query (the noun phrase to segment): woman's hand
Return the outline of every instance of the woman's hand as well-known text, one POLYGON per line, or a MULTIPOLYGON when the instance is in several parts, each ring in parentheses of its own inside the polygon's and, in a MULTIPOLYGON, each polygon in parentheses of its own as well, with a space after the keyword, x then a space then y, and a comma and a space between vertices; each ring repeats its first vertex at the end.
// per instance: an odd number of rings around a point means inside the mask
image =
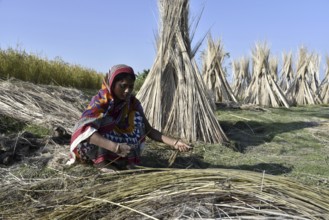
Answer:
POLYGON ((192 149, 193 148, 182 141, 178 139, 178 141, 177 139, 173 147, 173 148, 180 151, 181 152, 186 152, 192 149))
POLYGON ((118 143, 116 147, 115 153, 119 156, 121 157, 125 157, 130 153, 131 149, 131 148, 128 144, 124 143, 118 143))

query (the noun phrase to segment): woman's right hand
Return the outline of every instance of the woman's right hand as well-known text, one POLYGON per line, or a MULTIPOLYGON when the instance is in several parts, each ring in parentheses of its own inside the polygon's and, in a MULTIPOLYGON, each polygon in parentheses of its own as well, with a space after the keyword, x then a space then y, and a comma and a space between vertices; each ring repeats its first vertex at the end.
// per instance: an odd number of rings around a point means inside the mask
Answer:
POLYGON ((175 143, 173 147, 175 149, 180 151, 181 152, 186 152, 192 150, 193 148, 194 147, 190 146, 179 139, 175 142, 175 143))
POLYGON ((121 157, 125 157, 130 153, 131 149, 131 148, 128 144, 124 143, 117 143, 117 144, 116 148, 115 153, 121 157))

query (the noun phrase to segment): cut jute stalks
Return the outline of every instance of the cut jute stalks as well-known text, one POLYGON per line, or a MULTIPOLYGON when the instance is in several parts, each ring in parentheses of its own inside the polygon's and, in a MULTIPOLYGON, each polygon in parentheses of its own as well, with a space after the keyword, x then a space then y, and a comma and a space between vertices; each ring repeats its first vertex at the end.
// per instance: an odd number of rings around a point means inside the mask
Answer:
POLYGON ((319 90, 320 96, 322 99, 323 104, 329 104, 329 56, 327 56, 326 59, 326 64, 325 77, 322 81, 320 85, 320 89, 319 90))
POLYGON ((274 77, 270 70, 269 64, 269 60, 270 50, 266 44, 267 43, 257 43, 252 53, 253 57, 253 68, 252 79, 246 92, 246 95, 244 99, 244 103, 249 104, 254 104, 266 107, 285 107, 289 109, 290 105, 283 92, 279 86, 278 86, 274 77))
POLYGON ((4 187, 0 196, 0 212, 4 218, 10 217, 15 218, 52 219, 130 219, 135 218, 148 219, 172 219, 189 218, 212 219, 216 218, 233 219, 329 219, 329 191, 305 186, 285 177, 268 175, 269 174, 226 169, 154 169, 150 168, 136 171, 129 171, 116 174, 106 174, 85 178, 70 178, 70 174, 62 177, 55 177, 32 182, 22 183, 23 179, 19 182, 4 187))
POLYGON ((189 142, 202 141, 209 143, 228 143, 228 139, 224 133, 214 113, 213 108, 214 104, 211 100, 203 82, 194 57, 197 50, 201 44, 200 41, 193 50, 191 46, 189 16, 189 0, 165 1, 159 0, 159 9, 161 17, 159 36, 157 40, 157 54, 153 65, 143 85, 137 95, 140 100, 145 111, 145 114, 151 125, 161 131, 184 139, 189 142))
POLYGON ((226 56, 226 52, 224 51, 223 46, 220 40, 214 41, 209 34, 207 48, 202 55, 203 64, 202 71, 203 79, 207 88, 214 98, 215 102, 231 102, 236 103, 238 102, 226 78, 227 73, 224 71, 223 64, 224 60, 226 56))
POLYGON ((303 47, 299 48, 299 53, 297 63, 297 73, 295 78, 291 85, 288 89, 286 93, 287 99, 292 103, 299 105, 308 105, 321 104, 322 100, 318 92, 317 79, 316 74, 312 71, 314 67, 311 68, 310 65, 312 66, 314 61, 313 55, 308 53, 307 49, 303 47))
POLYGON ((10 80, 0 80, 0 114, 17 119, 18 120, 39 125, 48 126, 51 128, 61 127, 67 129, 67 133, 71 133, 71 129, 73 129, 75 121, 78 120, 87 102, 86 98, 81 91, 74 89, 48 85, 36 85, 32 83, 12 79, 10 80))

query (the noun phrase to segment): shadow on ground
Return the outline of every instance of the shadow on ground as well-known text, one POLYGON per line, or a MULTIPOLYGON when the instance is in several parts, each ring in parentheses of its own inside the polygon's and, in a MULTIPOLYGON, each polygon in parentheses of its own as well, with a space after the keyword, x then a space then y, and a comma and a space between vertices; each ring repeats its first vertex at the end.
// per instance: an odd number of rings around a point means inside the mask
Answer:
POLYGON ((11 134, 7 136, 1 136, 0 141, 0 164, 9 165, 11 165, 24 159, 24 158, 33 157, 37 154, 36 153, 46 145, 46 140, 35 135, 29 132, 22 132, 24 133, 15 134, 11 134))
POLYGON ((235 149, 243 154, 250 146, 255 146, 263 144, 267 142, 271 142, 274 137, 279 134, 293 131, 311 127, 315 127, 319 125, 317 122, 307 122, 303 121, 283 123, 263 123, 256 121, 247 121, 249 122, 241 121, 234 122, 228 121, 221 121, 220 123, 222 128, 229 139, 234 145, 235 149))
MULTIPOLYGON (((175 159, 175 161, 170 168, 187 169, 201 169, 214 168, 229 169, 244 170, 257 172, 261 172, 265 171, 266 174, 279 175, 285 174, 291 172, 293 167, 286 167, 281 164, 273 163, 261 163, 253 165, 226 166, 220 165, 215 165, 205 162, 202 157, 198 156, 180 157, 180 156, 175 159)), ((142 158, 142 166, 156 168, 168 168, 169 166, 168 158, 164 158, 164 157, 154 152, 147 152, 142 158)))

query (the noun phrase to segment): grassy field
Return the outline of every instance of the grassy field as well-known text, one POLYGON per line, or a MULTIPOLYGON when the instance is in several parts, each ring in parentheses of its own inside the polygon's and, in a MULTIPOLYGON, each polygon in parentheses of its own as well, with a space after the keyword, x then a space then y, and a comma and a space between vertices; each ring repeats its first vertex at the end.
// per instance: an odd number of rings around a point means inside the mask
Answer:
MULTIPOLYGON (((58 136, 51 128, 50 119, 59 120, 56 116, 70 121, 65 124, 68 128, 72 118, 66 119, 63 111, 59 112, 40 108, 47 106, 42 101, 49 103, 48 98, 24 91, 24 97, 32 102, 27 106, 36 105, 42 110, 38 113, 49 119, 42 123, 37 124, 35 119, 26 120, 15 118, 15 112, 27 113, 25 103, 21 102, 20 107, 0 114, 0 202, 0 219, 62 219, 57 216, 67 216, 63 219, 71 219, 75 212, 95 219, 107 213, 114 216, 121 212, 123 220, 129 212, 126 208, 120 208, 120 203, 132 205, 133 198, 149 197, 146 191, 150 193, 150 198, 143 208, 144 212, 158 214, 159 206, 164 210, 175 210, 180 214, 191 204, 190 210, 198 210, 204 200, 203 209, 213 210, 213 206, 206 207, 210 204, 233 206, 239 203, 242 208, 237 207, 240 214, 242 210, 248 212, 262 209, 273 217, 269 209, 277 210, 286 207, 283 214, 311 216, 315 219, 327 219, 329 207, 327 203, 329 196, 329 134, 329 105, 302 106, 287 108, 263 108, 252 106, 241 108, 218 107, 216 114, 224 131, 232 143, 228 146, 198 142, 193 144, 193 151, 177 154, 164 145, 147 139, 147 146, 142 155, 142 167, 149 168, 137 171, 124 171, 117 175, 107 175, 92 166, 81 164, 70 166, 65 165, 68 158, 70 135, 58 136), (153 197, 154 191, 163 193, 161 197, 166 199, 159 205, 153 197), (186 199, 194 195, 195 189, 201 189, 198 200, 186 199), (224 183, 216 188, 220 193, 214 202, 214 184, 224 183), (132 189, 137 178, 140 189, 132 189), (265 182, 267 194, 262 194, 263 181, 265 182), (109 201, 100 197, 111 199, 112 205, 106 205, 109 201), (179 194, 180 198, 174 201, 174 197, 179 194), (261 208, 259 204, 270 205, 261 208), (168 187, 172 190, 168 197, 168 187), (305 206, 295 206, 302 202, 305 206), (305 215, 307 206, 310 212, 305 215), (122 195, 122 188, 127 189, 122 195), (155 187, 150 188, 151 182, 155 187), (75 209, 83 206, 83 209, 75 209)), ((10 49, 6 51, 0 50, 0 78, 14 77, 33 82, 33 88, 41 84, 58 84, 64 86, 75 86, 83 91, 83 103, 88 103, 91 97, 97 93, 99 74, 88 75, 90 71, 58 61, 44 61, 33 55, 29 55, 24 52, 10 49), (76 78, 95 83, 77 85, 70 77, 74 71, 76 78), (64 79, 64 84, 55 78, 64 79), (87 77, 95 77, 95 82, 87 77), (83 78, 84 73, 89 76, 83 78)), ((63 90, 59 87, 53 95, 54 89, 44 94, 52 95, 51 100, 68 101, 67 105, 74 103, 77 93, 69 94, 71 90, 63 90)), ((137 76, 135 89, 138 90, 142 84, 148 71, 137 76)), ((231 214, 237 216, 236 210, 228 208, 231 214)), ((2 98, 8 103, 9 93, 2 98)), ((142 206, 137 202, 137 208, 142 206)))
MULTIPOLYGON (((192 152, 178 154, 177 158, 171 167, 176 168, 202 168, 222 168, 255 171, 269 174, 287 176, 296 179, 302 183, 325 188, 329 187, 329 171, 328 167, 329 161, 329 106, 323 105, 312 106, 294 107, 289 109, 283 108, 257 108, 243 109, 221 108, 216 111, 219 120, 222 127, 232 144, 228 147, 217 144, 197 143, 191 143, 195 146, 192 152)), ((143 154, 143 166, 164 168, 169 166, 169 159, 173 152, 161 144, 147 139, 147 146, 143 154)), ((11 118, 2 116, 0 130, 2 134, 14 136, 25 131, 32 133, 39 138, 52 136, 51 131, 47 131, 44 127, 37 126, 32 123, 24 123, 11 118)), ((62 157, 61 162, 67 161, 68 148, 67 144, 59 147, 62 157)), ((24 170, 31 165, 24 163, 24 170)), ((91 96, 92 92, 88 91, 88 96, 91 96)), ((71 169, 75 173, 74 168, 69 168, 68 173, 71 169)), ((43 167, 47 174, 47 167, 43 167)))
POLYGON ((248 111, 250 110, 236 111, 228 110, 219 112, 219 119, 222 123, 224 129, 231 140, 236 142, 238 151, 228 151, 224 154, 217 153, 215 157, 215 152, 206 155, 210 163, 233 168, 253 170, 259 172, 266 171, 267 173, 290 176, 301 180, 302 182, 328 186, 329 171, 328 167, 329 159, 329 138, 328 134, 329 128, 329 108, 324 106, 308 106, 288 109, 270 109, 266 111, 248 111))
MULTIPOLYGON (((329 105, 315 105, 313 106, 307 106, 293 107, 289 109, 283 108, 259 108, 253 107, 244 109, 221 107, 216 112, 221 125, 232 144, 228 147, 217 144, 193 143, 194 147, 193 152, 178 155, 172 167, 177 168, 225 168, 243 170, 247 170, 269 174, 280 175, 291 177, 303 183, 321 187, 329 187, 329 171, 328 167, 329 161, 329 105)), ((6 136, 11 135, 16 137, 24 131, 34 134, 38 138, 47 138, 52 135, 52 131, 49 131, 43 127, 37 126, 33 122, 27 123, 3 115, 0 118, 0 132, 6 136)), ((143 155, 144 166, 153 167, 168 167, 168 160, 173 152, 160 144, 147 140, 148 146, 143 155)), ((57 148, 63 156, 62 161, 67 160, 68 148, 68 143, 62 142, 66 144, 57 148)), ((98 90, 83 90, 87 97, 92 97, 98 90)))
MULTIPOLYGON (((279 109, 254 109, 248 110, 226 109, 221 109, 217 111, 217 115, 224 130, 228 137, 234 144, 234 149, 219 145, 196 143, 193 152, 179 155, 172 167, 184 168, 188 167, 205 168, 223 168, 245 170, 249 170, 257 172, 264 172, 268 174, 288 176, 293 178, 305 184, 310 184, 316 186, 329 187, 329 171, 328 167, 329 161, 329 106, 306 106, 304 107, 294 107, 290 109, 281 108, 279 109)), ((161 165, 166 166, 169 153, 162 155, 157 150, 157 143, 150 143, 150 149, 145 151, 145 163, 149 166, 158 166, 157 162, 162 161, 161 165)))
MULTIPOLYGON (((70 219, 76 213, 94 219, 107 214, 115 216, 120 212, 125 220, 131 213, 125 208, 118 208, 118 204, 125 204, 132 208, 134 198, 145 198, 146 202, 136 203, 136 208, 152 215, 159 215, 159 207, 181 213, 187 206, 191 206, 190 210, 198 210, 201 206, 208 210, 209 201, 213 204, 235 205, 238 201, 243 210, 249 214, 250 210, 259 210, 258 204, 269 204, 269 207, 262 207, 261 210, 275 209, 285 207, 285 214, 307 216, 320 215, 312 219, 326 219, 329 208, 326 201, 329 196, 329 171, 328 167, 329 159, 328 149, 329 145, 329 106, 321 105, 277 109, 249 107, 244 109, 230 108, 219 108, 216 113, 223 129, 231 142, 231 146, 223 146, 219 144, 193 143, 194 147, 193 152, 179 153, 170 167, 169 162, 174 152, 164 145, 147 139, 147 146, 142 155, 143 166, 152 168, 139 171, 124 171, 117 175, 106 175, 90 165, 78 164, 71 166, 65 165, 68 158, 69 138, 54 137, 53 131, 48 129, 46 125, 36 125, 32 122, 23 122, 11 117, 0 115, 0 131, 1 135, 0 156, 6 151, 10 153, 14 152, 18 155, 11 164, 0 164, 0 202, 0 219, 26 218, 37 219, 70 219), (201 184, 199 197, 195 200, 185 199, 199 194, 188 193, 198 188, 201 184), (162 193, 167 200, 153 200, 155 192, 162 193), (218 197, 214 201, 213 190, 218 190, 218 197), (213 183, 224 183, 215 189, 213 183), (181 195, 176 200, 169 195, 181 195), (135 189, 136 178, 140 188, 135 189), (305 206, 309 208, 309 213, 305 214, 305 206), (301 207, 295 207, 297 203, 305 205, 301 207), (263 180, 266 187, 263 195, 263 180), (267 203, 259 203, 260 199, 267 203), (319 211, 314 209, 319 206, 319 211), (171 192, 168 196, 168 188, 171 192), (83 206, 83 209, 75 209, 83 206)), ((225 212, 230 211, 232 217, 237 215, 235 210, 229 208, 225 212)), ((87 97, 92 96, 93 92, 85 90, 87 97)), ((265 216, 264 212, 254 216, 265 216)), ((207 216, 219 216, 217 214, 207 216)))

